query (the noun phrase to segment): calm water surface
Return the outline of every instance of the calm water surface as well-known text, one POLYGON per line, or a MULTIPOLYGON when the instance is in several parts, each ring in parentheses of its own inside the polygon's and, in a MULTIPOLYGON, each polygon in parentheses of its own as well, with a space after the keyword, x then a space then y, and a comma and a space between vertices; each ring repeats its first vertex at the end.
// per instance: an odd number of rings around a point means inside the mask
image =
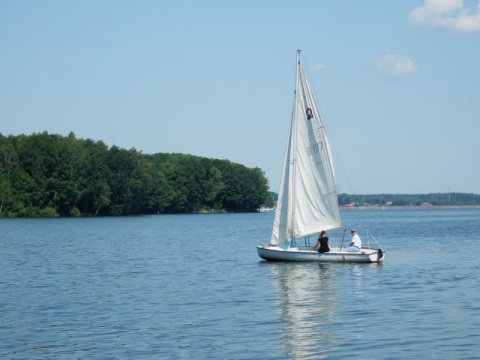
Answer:
MULTIPOLYGON (((252 214, 159 216, 120 218, 62 219, 0 219, 0 357, 4 359, 402 359, 479 359, 480 353, 480 210, 407 210, 403 211, 342 211, 343 222, 348 226, 357 228, 366 244, 365 226, 372 229, 378 241, 388 251, 384 265, 266 263, 258 257, 254 246, 268 242, 273 218, 273 213, 252 214)), ((341 234, 329 233, 332 245, 339 245, 341 234)))

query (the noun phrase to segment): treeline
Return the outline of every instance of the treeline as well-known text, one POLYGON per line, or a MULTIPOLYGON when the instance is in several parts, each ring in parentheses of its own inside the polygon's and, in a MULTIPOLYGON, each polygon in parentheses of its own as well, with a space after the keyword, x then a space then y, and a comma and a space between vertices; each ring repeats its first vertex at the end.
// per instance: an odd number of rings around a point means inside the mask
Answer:
POLYGON ((225 160, 219 160, 181 154, 163 154, 146 155, 134 149, 126 150, 115 146, 109 147, 101 141, 77 139, 72 132, 66 137, 45 132, 30 135, 8 136, 0 135, 0 217, 18 217, 97 216, 178 213, 191 213, 216 211, 237 212, 253 212, 261 205, 273 206, 273 200, 268 192, 268 181, 260 168, 250 168, 225 160))
POLYGON ((410 195, 394 194, 361 195, 339 194, 338 198, 340 207, 348 204, 352 204, 352 206, 381 206, 385 205, 398 206, 408 206, 410 205, 419 206, 423 204, 430 204, 433 206, 445 206, 480 205, 480 195, 471 193, 431 193, 429 194, 414 194, 410 195))

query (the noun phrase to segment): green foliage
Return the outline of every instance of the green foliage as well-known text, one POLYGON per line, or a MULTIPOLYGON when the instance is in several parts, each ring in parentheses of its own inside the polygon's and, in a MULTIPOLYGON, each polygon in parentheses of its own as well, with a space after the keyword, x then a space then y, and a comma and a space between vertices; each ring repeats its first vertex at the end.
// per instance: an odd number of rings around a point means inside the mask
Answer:
POLYGON ((126 150, 114 146, 110 148, 100 141, 77 139, 72 132, 66 137, 45 132, 30 135, 10 136, 6 137, 0 134, 0 217, 54 217, 126 215, 146 214, 239 211, 254 211, 263 204, 273 205, 273 200, 268 191, 268 182, 263 172, 257 168, 252 169, 226 160, 219 160, 180 154, 163 154, 145 155, 134 149, 126 150))
MULTIPOLYGON (((260 168, 250 168, 225 160, 211 159, 189 155, 160 153, 147 156, 134 149, 126 150, 114 146, 110 148, 101 141, 77 139, 72 132, 66 137, 44 132, 30 135, 8 136, 0 135, 0 217, 61 217, 211 212, 251 212, 262 206, 273 206, 277 194, 268 191, 268 181, 260 168)), ((427 203, 434 205, 480 205, 480 195, 456 193, 445 194, 405 195, 380 194, 376 195, 359 195, 339 194, 339 205, 354 203, 358 205, 383 205, 389 203, 399 206, 416 205, 427 203)))

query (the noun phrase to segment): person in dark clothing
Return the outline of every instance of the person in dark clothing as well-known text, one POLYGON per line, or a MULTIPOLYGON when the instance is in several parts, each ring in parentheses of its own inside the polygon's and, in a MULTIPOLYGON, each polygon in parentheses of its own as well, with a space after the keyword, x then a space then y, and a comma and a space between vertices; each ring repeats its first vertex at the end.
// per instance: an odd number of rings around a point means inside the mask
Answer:
POLYGON ((329 252, 330 250, 329 244, 328 243, 329 239, 326 235, 326 231, 324 231, 322 230, 320 234, 316 244, 312 249, 313 250, 317 250, 318 247, 318 252, 321 253, 329 252))

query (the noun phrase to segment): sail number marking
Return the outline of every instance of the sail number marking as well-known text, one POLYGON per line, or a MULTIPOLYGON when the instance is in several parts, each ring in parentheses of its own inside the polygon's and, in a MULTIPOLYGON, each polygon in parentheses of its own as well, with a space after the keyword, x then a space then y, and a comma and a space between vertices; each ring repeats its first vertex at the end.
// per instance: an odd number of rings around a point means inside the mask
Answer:
POLYGON ((314 154, 316 154, 323 150, 323 141, 322 143, 321 141, 314 144, 307 148, 308 152, 308 153, 310 156, 314 154))
POLYGON ((310 120, 313 118, 313 113, 311 109, 312 108, 307 108, 306 111, 307 119, 310 120))

